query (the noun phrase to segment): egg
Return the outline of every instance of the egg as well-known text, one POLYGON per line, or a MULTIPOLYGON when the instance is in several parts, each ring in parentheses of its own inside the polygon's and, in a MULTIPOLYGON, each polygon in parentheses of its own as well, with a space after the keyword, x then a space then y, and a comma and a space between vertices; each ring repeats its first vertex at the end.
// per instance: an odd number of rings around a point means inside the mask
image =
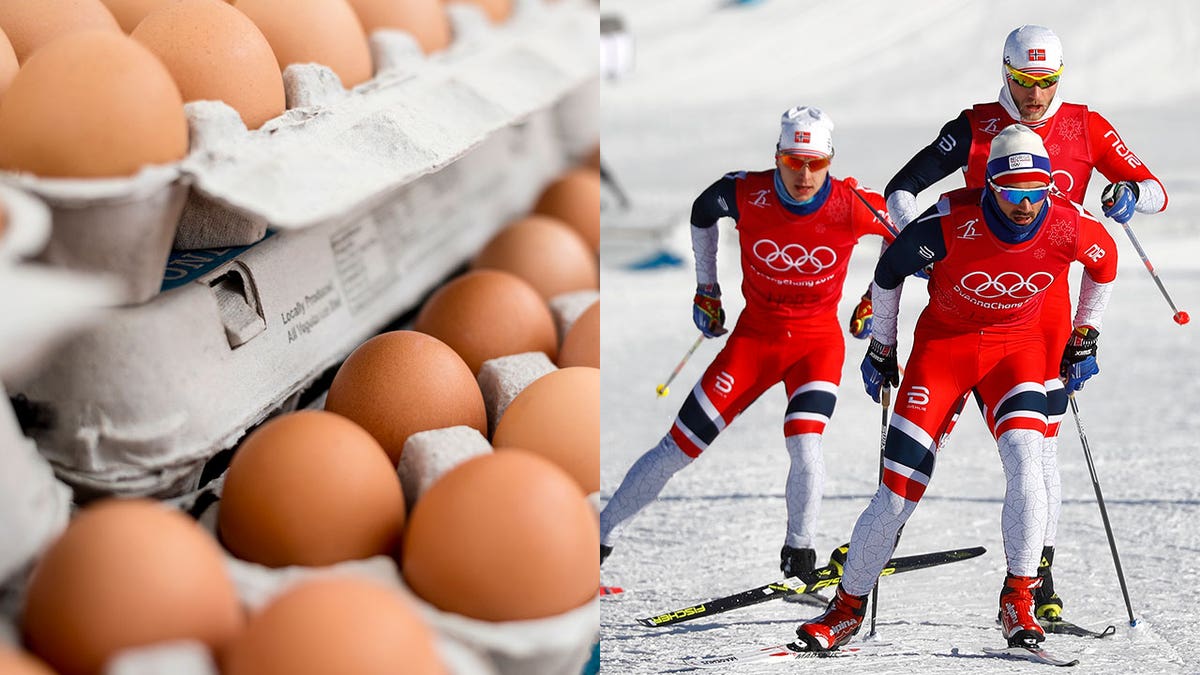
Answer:
POLYGON ((514 0, 446 0, 447 3, 462 2, 475 5, 480 8, 492 23, 501 23, 507 20, 512 14, 514 5, 514 0))
POLYGON ((61 675, 99 675, 106 660, 121 649, 173 640, 191 639, 202 643, 219 653, 242 627, 243 618, 233 584, 226 571, 224 557, 215 540, 194 521, 177 510, 144 499, 110 499, 90 505, 75 516, 61 536, 49 548, 33 569, 22 619, 26 645, 61 675))
POLYGON ((131 33, 146 16, 155 11, 176 1, 177 0, 101 0, 117 21, 121 29, 126 33, 131 33))
POLYGON ((559 467, 525 450, 508 448, 465 461, 442 476, 416 503, 404 539, 401 573, 411 589, 426 601, 443 610, 486 621, 530 620, 558 615, 583 605, 595 596, 600 564, 595 553, 600 540, 596 514, 577 485, 559 467))
POLYGON ((188 129, 179 92, 163 64, 146 48, 119 32, 81 31, 62 37, 47 45, 25 62, 0 102, 0 168, 51 177, 101 177, 133 175, 146 164, 162 164, 182 160, 188 145, 188 129))
POLYGON ((571 475, 583 491, 589 494, 599 490, 600 449, 599 445, 600 399, 600 370, 588 367, 569 367, 546 374, 527 386, 509 405, 497 424, 492 441, 495 447, 513 447, 526 449, 547 458, 571 475))
POLYGON ((412 433, 462 425, 471 427, 486 435, 487 422, 483 396, 471 370, 454 350, 434 337, 414 331, 394 331, 375 336, 358 347, 338 369, 327 396, 325 409, 347 417, 368 431, 383 447, 394 465, 398 463, 405 442, 412 433))
POLYGON ((251 619, 246 629, 231 645, 221 670, 224 675, 330 675, 334 674, 375 675, 443 675, 448 672, 436 650, 434 633, 419 616, 412 604, 395 590, 374 581, 347 576, 308 579, 287 590, 251 619))
POLYGON ((601 318, 600 303, 598 299, 575 320, 564 339, 558 358, 557 365, 561 368, 580 366, 600 368, 600 324, 601 318))
POLYGON ((2 98, 19 69, 19 65, 11 43, 1 29, 0 32, 0 98, 2 98))
POLYGON ((339 414, 309 410, 279 416, 256 429, 239 447, 228 469, 219 510, 218 525, 222 543, 239 558, 274 567, 293 565, 322 566, 389 553, 396 545, 405 520, 405 504, 400 482, 386 452, 368 432, 339 414))
POLYGON ((328 66, 340 79, 344 87, 351 88, 372 78, 372 63, 366 35, 361 24, 346 0, 236 0, 235 7, 251 19, 265 36, 273 51, 281 72, 290 64, 316 63, 328 66))
POLYGON ((10 41, 19 62, 23 64, 38 48, 60 36, 82 30, 98 30, 121 34, 121 29, 116 20, 100 0, 41 0, 35 1, 8 0, 0 3, 0 25, 10 41))
POLYGON ((216 100, 225 102, 237 111, 249 129, 257 129, 266 121, 283 114, 285 105, 283 81, 273 52, 265 37, 249 18, 221 0, 176 0, 146 16, 131 36, 144 45, 160 59, 171 74, 185 101, 216 100))
POLYGON ((368 35, 380 29, 392 29, 404 31, 412 35, 426 54, 443 50, 450 44, 452 36, 450 21, 441 0, 348 0, 368 35))
POLYGON ((540 195, 534 208, 535 212, 555 217, 565 222, 578 232, 588 244, 592 251, 598 253, 600 242, 600 196, 601 186, 598 172, 585 168, 577 168, 567 172, 547 186, 540 195))
POLYGON ((56 675, 44 663, 31 655, 8 646, 0 640, 0 673, 7 675, 56 675))
POLYGON ((553 361, 557 354, 557 334, 553 318, 548 306, 535 289, 520 278, 508 273, 495 270, 475 270, 462 275, 446 283, 431 295, 421 309, 414 322, 414 330, 432 335, 453 348, 476 375, 486 360, 514 354, 540 351, 553 361))
POLYGON ((596 257, 582 238, 562 221, 546 216, 535 214, 516 220, 497 233, 474 258, 471 264, 472 269, 493 269, 508 272, 526 281, 547 301, 560 293, 599 288, 599 272, 596 257))

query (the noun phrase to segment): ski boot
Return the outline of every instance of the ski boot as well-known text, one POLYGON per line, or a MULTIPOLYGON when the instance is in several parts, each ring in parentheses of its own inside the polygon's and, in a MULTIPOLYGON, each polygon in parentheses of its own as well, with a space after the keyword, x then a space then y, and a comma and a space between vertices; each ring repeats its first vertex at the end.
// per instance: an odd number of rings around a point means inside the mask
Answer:
POLYGON ((1016 576, 1009 573, 1006 578, 999 597, 1001 624, 1004 635, 1010 647, 1032 647, 1044 640, 1045 635, 1033 612, 1033 593, 1040 582, 1039 577, 1026 577, 1016 576))
POLYGON ((1043 548, 1041 560, 1038 570, 1038 576, 1042 583, 1033 593, 1036 618, 1050 621, 1061 620, 1063 602, 1059 595, 1055 592, 1052 573, 1052 567, 1055 547, 1047 546, 1043 548))
POLYGON ((600 564, 602 565, 606 558, 612 553, 613 547, 600 544, 600 564))
POLYGON ((847 643, 860 629, 864 619, 866 606, 866 596, 854 596, 846 593, 839 584, 833 599, 823 614, 800 625, 797 630, 797 635, 810 651, 828 651, 833 650, 847 643))
POLYGON ((786 577, 798 577, 803 574, 810 574, 815 568, 816 554, 813 548, 795 548, 784 545, 780 554, 781 558, 780 569, 786 577))

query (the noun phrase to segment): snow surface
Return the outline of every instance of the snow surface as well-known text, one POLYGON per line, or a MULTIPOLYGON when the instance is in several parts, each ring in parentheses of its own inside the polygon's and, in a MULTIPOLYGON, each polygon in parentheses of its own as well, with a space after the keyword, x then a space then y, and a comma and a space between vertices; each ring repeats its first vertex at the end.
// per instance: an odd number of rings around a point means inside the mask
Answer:
MULTIPOLYGON (((602 0, 602 12, 620 14, 637 41, 634 72, 603 90, 604 160, 633 200, 629 213, 606 207, 603 259, 602 492, 607 500, 633 461, 661 438, 695 380, 722 346, 719 340, 703 343, 662 400, 654 394, 696 336, 690 317, 694 280, 687 230, 676 226, 661 236, 630 236, 630 227, 682 223, 695 195, 726 171, 770 167, 780 112, 795 104, 819 105, 837 121, 835 176, 853 175, 876 189, 965 106, 997 97, 1003 37, 1022 22, 1054 27, 1064 41, 1067 69, 1058 94, 1103 113, 1164 183, 1171 199, 1167 212, 1131 221, 1178 306, 1196 315, 1196 323, 1180 328, 1120 227, 1108 222, 1123 259, 1101 339, 1101 374, 1077 397, 1140 626, 1130 629, 1074 420, 1064 419, 1060 452, 1064 498, 1054 575, 1069 618, 1088 626, 1118 625, 1117 635, 1102 641, 1050 635, 1047 648, 1083 660, 1074 673, 1200 673, 1200 634, 1195 629, 1200 581, 1200 495, 1196 454, 1200 436, 1200 367, 1195 356, 1200 320, 1200 137, 1194 122, 1200 90, 1200 3, 1056 2, 856 2, 769 0, 742 6, 711 0, 602 0), (684 266, 635 272, 624 266, 663 249, 684 258, 684 266)), ((602 671, 622 674, 671 672, 687 655, 719 655, 791 640, 797 623, 820 609, 781 601, 662 629, 643 628, 633 620, 775 580, 785 524, 783 486, 788 464, 781 431, 785 394, 777 385, 730 427, 698 461, 673 478, 657 501, 629 525, 602 571, 602 580, 627 592, 602 600, 602 671)), ((981 558, 886 579, 880 586, 879 639, 919 653, 747 666, 729 672, 809 671, 893 673, 1023 672, 1047 667, 975 656, 1003 642, 994 620, 1005 566, 999 524, 1004 484, 999 459, 976 410, 968 407, 900 544, 898 555, 977 545, 989 548, 981 558)), ((876 486, 881 411, 863 394, 857 369, 866 344, 849 338, 839 405, 824 439, 828 482, 817 544, 825 552, 843 543, 876 486)), ((741 306, 734 230, 722 224, 719 270, 731 321, 741 306)), ((870 238, 856 249, 839 314, 844 320, 870 276, 879 244, 870 238)), ((909 280, 901 313, 902 357, 926 294, 921 281, 909 280)), ((954 175, 920 196, 922 207, 962 181, 954 175)), ((1094 175, 1086 205, 1096 213, 1103 178, 1094 175)))

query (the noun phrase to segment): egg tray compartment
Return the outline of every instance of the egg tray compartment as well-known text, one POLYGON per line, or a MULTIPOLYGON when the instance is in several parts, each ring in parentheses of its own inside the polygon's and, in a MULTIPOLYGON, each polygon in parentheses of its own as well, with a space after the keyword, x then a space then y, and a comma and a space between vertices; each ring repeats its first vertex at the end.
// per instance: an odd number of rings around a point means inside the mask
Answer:
MULTIPOLYGON (((417 304, 442 280, 464 264, 506 221, 527 211, 542 186, 567 165, 558 143, 553 110, 500 130, 455 163, 396 190, 388 200, 366 214, 272 236, 226 261, 219 251, 193 252, 182 264, 201 268, 197 276, 141 305, 116 309, 97 326, 72 338, 26 381, 13 388, 25 403, 25 430, 80 499, 106 494, 173 496, 195 489, 205 462, 310 384, 381 327, 417 304)), ((169 277, 186 270, 168 270, 169 277)))
POLYGON ((0 210, 4 211, 0 223, 0 265, 34 256, 43 249, 49 237, 50 225, 50 213, 44 203, 26 192, 0 183, 0 210))
POLYGON ((568 113, 570 121, 555 125, 574 156, 582 155, 598 135, 596 115, 579 114, 599 96, 586 88, 598 88, 594 52, 577 48, 594 33, 595 9, 589 3, 519 0, 510 22, 494 29, 477 7, 449 6, 456 41, 442 53, 424 57, 411 37, 398 31, 379 31, 370 39, 379 72, 372 80, 348 92, 328 67, 312 64, 290 66, 284 76, 291 109, 254 132, 247 131, 236 113, 222 102, 196 102, 187 105, 191 140, 189 155, 176 164, 146 167, 133 177, 102 179, 55 179, 0 171, 0 180, 36 195, 51 208, 53 226, 41 261, 74 270, 114 276, 122 286, 121 303, 144 303, 158 293, 171 247, 188 248, 246 245, 262 239, 268 228, 297 229, 364 215, 388 201, 397 188, 448 165, 503 128, 556 105, 568 113), (581 102, 561 105, 583 88, 581 102))
MULTIPOLYGON (((192 151, 181 166, 193 183, 193 194, 181 223, 177 243, 181 248, 243 245, 260 239, 267 228, 299 229, 369 211, 400 186, 451 163, 497 131, 538 112, 557 107, 581 91, 587 106, 599 101, 585 90, 598 88, 598 68, 593 51, 580 46, 596 39, 597 12, 591 3, 519 0, 513 18, 494 28, 474 5, 449 5, 456 38, 447 50, 425 57, 406 34, 382 30, 371 37, 377 72, 372 80, 347 92, 330 69, 316 64, 290 65, 284 75, 290 111, 249 133, 234 112, 222 102, 189 103, 192 151)), ((558 128, 572 156, 582 156, 598 136, 598 120, 575 114, 558 128)))

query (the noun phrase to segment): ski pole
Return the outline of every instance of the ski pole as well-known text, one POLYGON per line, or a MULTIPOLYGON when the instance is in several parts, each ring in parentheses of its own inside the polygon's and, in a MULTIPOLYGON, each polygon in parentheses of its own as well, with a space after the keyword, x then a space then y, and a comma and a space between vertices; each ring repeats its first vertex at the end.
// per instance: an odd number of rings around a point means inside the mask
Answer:
MULTIPOLYGON (((1173 320, 1180 325, 1188 324, 1190 317, 1186 311, 1179 310, 1169 295, 1143 248, 1128 223, 1121 223, 1124 230, 1156 284, 1160 292, 1168 303, 1174 313, 1173 320)), ((1102 202, 1107 206, 1111 205, 1114 200, 1111 184, 1102 195, 1102 202)))
POLYGON ((1119 583, 1123 596, 1129 619, 1129 626, 1135 626, 1137 622, 1134 616, 1128 591, 1120 560, 1095 467, 1079 413, 1079 408, 1072 392, 1068 397, 1083 449, 1108 540, 1112 554, 1119 583))
MULTIPOLYGON (((886 381, 881 391, 881 420, 879 478, 880 485, 882 485, 884 467, 884 456, 888 427, 888 412, 890 404, 890 388, 886 381)), ((878 599, 878 579, 876 579, 871 596, 871 609, 870 628, 867 638, 874 637, 876 633, 876 623, 878 599)), ((897 537, 897 544, 899 539, 899 531, 897 537)))
POLYGON ((656 391, 659 399, 669 395, 669 385, 682 369, 704 339, 704 335, 702 333, 696 340, 668 377, 666 382, 657 386, 656 391))

